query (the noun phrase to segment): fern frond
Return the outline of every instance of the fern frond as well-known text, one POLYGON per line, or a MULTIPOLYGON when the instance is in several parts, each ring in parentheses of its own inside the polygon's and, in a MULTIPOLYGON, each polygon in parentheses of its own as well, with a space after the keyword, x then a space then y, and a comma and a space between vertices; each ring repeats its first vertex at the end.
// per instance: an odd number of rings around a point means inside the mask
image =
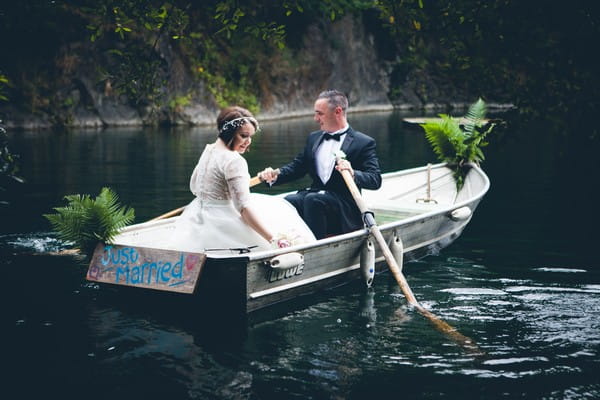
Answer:
POLYGON ((420 124, 425 130, 426 137, 439 159, 443 162, 449 163, 449 167, 454 168, 454 175, 458 191, 462 188, 466 174, 465 163, 484 161, 484 154, 482 150, 487 144, 485 140, 487 134, 491 132, 494 127, 493 123, 485 130, 482 124, 487 110, 485 102, 480 98, 470 106, 467 113, 463 119, 463 129, 457 120, 445 114, 440 114, 440 120, 420 124))
POLYGON ((456 129, 461 130, 457 123, 444 113, 440 115, 441 121, 431 121, 421 124, 420 124, 425 131, 426 137, 436 155, 441 162, 450 162, 454 157, 454 144, 456 141, 456 129))
POLYGON ((465 135, 470 136, 474 134, 475 128, 480 127, 485 116, 487 108, 485 103, 480 97, 475 103, 471 104, 469 108, 467 113, 464 118, 465 120, 464 125, 465 135))
POLYGON ((95 199, 91 199, 89 195, 69 195, 64 197, 69 202, 68 206, 53 208, 57 213, 44 215, 50 223, 60 239, 71 243, 89 255, 99 240, 110 244, 120 229, 134 221, 134 212, 132 208, 121 207, 118 202, 118 196, 108 188, 102 188, 101 192, 95 199))
POLYGON ((118 200, 117 195, 108 188, 104 187, 96 198, 95 203, 91 210, 97 223, 95 230, 97 236, 105 238, 106 243, 110 241, 114 235, 112 222, 113 214, 118 212, 118 200))

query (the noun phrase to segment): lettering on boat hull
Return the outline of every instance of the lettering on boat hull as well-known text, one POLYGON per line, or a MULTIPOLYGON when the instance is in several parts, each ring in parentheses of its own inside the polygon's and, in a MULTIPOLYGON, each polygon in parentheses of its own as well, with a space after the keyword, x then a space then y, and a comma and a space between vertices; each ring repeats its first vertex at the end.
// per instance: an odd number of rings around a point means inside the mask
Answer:
POLYGON ((87 274, 87 280, 129 286, 185 293, 193 293, 199 276, 206 259, 204 254, 116 245, 109 245, 99 244, 95 250, 87 274))
POLYGON ((271 282, 279 281, 281 280, 290 278, 302 274, 304 269, 304 263, 300 264, 287 269, 270 269, 268 276, 268 281, 271 282))

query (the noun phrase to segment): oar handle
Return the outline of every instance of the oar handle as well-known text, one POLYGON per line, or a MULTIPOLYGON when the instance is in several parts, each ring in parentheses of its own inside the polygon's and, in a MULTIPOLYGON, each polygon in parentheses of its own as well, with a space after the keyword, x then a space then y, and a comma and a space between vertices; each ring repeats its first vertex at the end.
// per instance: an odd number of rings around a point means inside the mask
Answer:
POLYGON ((260 177, 256 176, 250 179, 249 187, 252 187, 257 185, 261 183, 260 177))
MULTIPOLYGON (((185 207, 186 206, 183 206, 176 209, 170 211, 166 213, 149 220, 150 221, 155 221, 163 219, 172 217, 178 215, 182 213, 185 207)), ((252 178, 251 178, 249 183, 249 187, 252 187, 262 183, 258 175, 252 178)))
POLYGON ((170 211, 166 213, 156 217, 148 221, 155 221, 172 217, 178 215, 182 213, 185 207, 185 206, 178 208, 170 211))

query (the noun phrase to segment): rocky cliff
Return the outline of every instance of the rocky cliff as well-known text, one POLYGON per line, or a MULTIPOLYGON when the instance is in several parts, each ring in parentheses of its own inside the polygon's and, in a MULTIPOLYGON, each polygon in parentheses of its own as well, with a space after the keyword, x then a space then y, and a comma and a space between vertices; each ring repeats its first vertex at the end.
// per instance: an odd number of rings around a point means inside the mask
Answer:
MULTIPOLYGON (((308 26, 292 57, 276 54, 272 55, 269 67, 260 74, 254 83, 260 106, 259 118, 266 119, 311 114, 315 96, 324 89, 334 88, 347 92, 351 110, 363 110, 401 108, 437 108, 452 105, 450 99, 457 100, 455 91, 442 89, 426 75, 409 74, 399 89, 400 94, 393 106, 388 97, 390 90, 390 69, 384 60, 377 54, 374 36, 367 31, 361 18, 347 16, 334 23, 308 26)), ((200 80, 191 73, 186 57, 169 43, 161 42, 156 49, 162 63, 164 86, 159 89, 166 97, 189 96, 184 105, 148 104, 134 106, 126 96, 113 89, 109 79, 99 80, 96 65, 105 63, 107 57, 89 43, 74 43, 69 45, 64 59, 75 58, 76 62, 68 63, 64 61, 56 65, 67 66, 61 76, 60 87, 52 97, 57 104, 49 111, 24 112, 9 104, 1 106, 0 113, 5 119, 4 123, 9 128, 40 129, 59 125, 94 128, 114 126, 154 125, 158 124, 187 125, 212 124, 218 109, 215 99, 200 80)), ((465 104, 474 99, 465 97, 465 104)))

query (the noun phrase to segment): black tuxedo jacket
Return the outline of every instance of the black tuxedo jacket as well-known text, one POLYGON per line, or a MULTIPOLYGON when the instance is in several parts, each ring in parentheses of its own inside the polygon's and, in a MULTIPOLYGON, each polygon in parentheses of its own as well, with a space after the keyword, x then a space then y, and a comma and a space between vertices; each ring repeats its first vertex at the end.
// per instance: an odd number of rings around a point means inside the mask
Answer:
MULTIPOLYGON (((335 195, 340 203, 341 217, 341 228, 343 232, 347 232, 362 228, 363 224, 360 212, 341 174, 335 168, 328 183, 323 183, 317 173, 315 154, 323 138, 324 131, 314 131, 308 137, 304 150, 297 155, 294 160, 281 168, 275 184, 283 184, 304 177, 307 173, 312 179, 311 187, 302 190, 311 191, 325 190, 335 195)), ((376 143, 374 139, 360 132, 354 130, 350 127, 346 132, 346 136, 340 149, 346 154, 346 159, 350 162, 354 171, 354 180, 359 190, 363 188, 375 190, 381 187, 381 174, 376 151, 376 143)))

